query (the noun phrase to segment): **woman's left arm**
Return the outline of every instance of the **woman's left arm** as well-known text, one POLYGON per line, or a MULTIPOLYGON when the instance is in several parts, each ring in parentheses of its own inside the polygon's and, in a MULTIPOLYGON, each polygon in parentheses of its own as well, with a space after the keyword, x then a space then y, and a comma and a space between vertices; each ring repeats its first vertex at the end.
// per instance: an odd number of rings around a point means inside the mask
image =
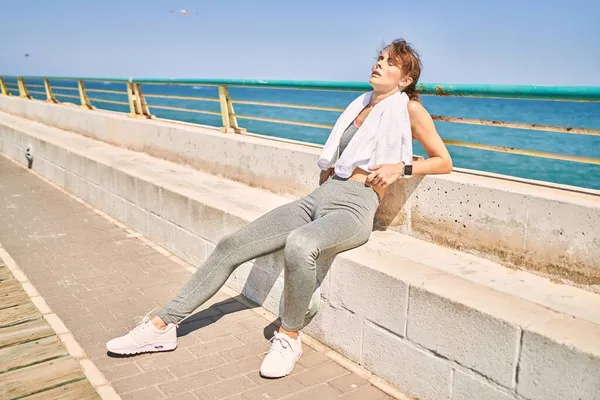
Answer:
MULTIPOLYGON (((417 140, 423 147, 427 153, 429 158, 422 160, 413 161, 412 175, 443 174, 450 173, 452 169, 452 159, 445 145, 436 130, 432 117, 420 103, 415 101, 410 101, 408 105, 408 109, 411 122, 411 127, 413 138, 417 140)), ((403 175, 404 163, 398 164, 389 164, 377 165, 370 168, 371 172, 367 177, 367 183, 383 187, 387 187, 398 179, 403 175)))
POLYGON ((431 116, 421 103, 414 101, 410 101, 408 105, 408 109, 411 122, 411 126, 413 137, 421 144, 428 155, 428 159, 414 161, 412 175, 441 174, 446 174, 451 172, 452 168, 452 159, 444 143, 436 130, 433 120, 431 116))

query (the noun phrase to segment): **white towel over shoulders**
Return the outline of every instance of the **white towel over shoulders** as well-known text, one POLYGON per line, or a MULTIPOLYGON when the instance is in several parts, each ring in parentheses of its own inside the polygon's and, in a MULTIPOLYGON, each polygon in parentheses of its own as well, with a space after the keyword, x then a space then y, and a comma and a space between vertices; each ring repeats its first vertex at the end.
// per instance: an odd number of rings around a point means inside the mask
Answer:
POLYGON ((345 178, 350 177, 355 168, 360 168, 368 172, 370 167, 381 164, 394 164, 403 162, 407 165, 412 164, 413 151, 412 144, 412 135, 408 110, 409 97, 404 93, 399 92, 384 99, 376 105, 355 134, 339 159, 338 150, 342 134, 349 125, 369 103, 373 93, 372 91, 363 94, 354 100, 339 117, 322 150, 318 164, 323 171, 334 166, 336 175, 345 178))

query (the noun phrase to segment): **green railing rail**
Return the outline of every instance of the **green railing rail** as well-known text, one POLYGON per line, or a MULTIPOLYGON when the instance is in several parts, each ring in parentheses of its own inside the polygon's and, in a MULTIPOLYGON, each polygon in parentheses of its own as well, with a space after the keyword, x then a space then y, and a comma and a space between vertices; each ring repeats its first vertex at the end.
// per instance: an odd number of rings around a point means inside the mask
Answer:
MULTIPOLYGON (((571 101, 600 101, 600 86, 554 86, 520 85, 461 84, 423 83, 418 86, 418 92, 425 95, 482 97, 493 98, 510 98, 571 101)), ((79 81, 102 81, 145 84, 185 84, 190 85, 260 87, 271 88, 286 88, 293 89, 367 91, 372 89, 368 83, 351 81, 313 81, 279 80, 227 79, 168 78, 101 77, 29 76, 4 75, 3 78, 16 79, 20 78, 79 81)))
MULTIPOLYGON (((371 86, 365 82, 307 81, 273 80, 213 79, 157 78, 74 77, 49 76, 0 76, 1 95, 10 95, 10 89, 17 91, 20 97, 32 99, 31 93, 44 96, 47 102, 60 103, 57 97, 77 100, 82 107, 92 110, 95 102, 129 106, 129 115, 146 118, 154 118, 151 109, 166 110, 220 116, 222 121, 221 132, 245 133, 245 129, 239 125, 238 120, 249 120, 309 127, 330 129, 334 125, 303 121, 247 115, 236 113, 234 109, 235 104, 311 110, 341 113, 344 108, 312 105, 242 100, 232 99, 227 88, 233 87, 346 91, 371 91, 371 86), (209 86, 218 87, 218 97, 183 96, 164 94, 143 94, 142 87, 152 85, 188 85, 209 86), (196 109, 163 105, 148 105, 146 98, 158 98, 176 100, 193 100, 218 103, 219 111, 196 109), (99 82, 124 83, 125 91, 94 89, 86 89, 85 82, 99 82), (126 96, 128 101, 123 101, 88 97, 88 93, 101 93, 126 96), (52 86, 49 81, 66 81, 77 82, 77 87, 59 86, 52 86), (42 80, 44 84, 26 84, 28 80, 42 80), (73 92, 74 94, 54 93, 54 89, 73 92), (15 80, 17 83, 7 83, 6 80, 15 80)), ((600 102, 600 86, 542 86, 520 85, 481 85, 424 83, 417 87, 418 92, 425 95, 444 96, 463 96, 467 97, 596 102, 600 102)), ((600 136, 600 130, 596 129, 538 124, 433 115, 434 120, 454 123, 553 132, 576 135, 600 136)), ((588 164, 600 165, 600 158, 508 147, 454 140, 444 139, 445 144, 461 147, 588 164)))

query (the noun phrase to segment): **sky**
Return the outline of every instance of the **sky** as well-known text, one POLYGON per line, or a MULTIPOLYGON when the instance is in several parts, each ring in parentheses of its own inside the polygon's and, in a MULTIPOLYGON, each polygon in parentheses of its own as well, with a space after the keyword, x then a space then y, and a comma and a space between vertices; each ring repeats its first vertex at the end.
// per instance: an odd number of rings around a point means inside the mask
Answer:
POLYGON ((70 0, 1 0, 0 8, 0 74, 11 75, 216 78, 366 81, 380 45, 396 38, 403 38, 412 43, 421 55, 424 67, 420 82, 555 85, 600 85, 600 0, 536 0, 336 0, 254 0, 100 0, 96 1, 70 0), (186 9, 188 14, 168 11, 186 9))

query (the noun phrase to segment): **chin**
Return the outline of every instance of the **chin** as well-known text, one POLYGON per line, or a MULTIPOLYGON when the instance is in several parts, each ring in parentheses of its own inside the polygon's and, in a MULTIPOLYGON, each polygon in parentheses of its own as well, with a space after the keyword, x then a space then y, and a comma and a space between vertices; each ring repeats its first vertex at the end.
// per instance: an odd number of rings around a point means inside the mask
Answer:
POLYGON ((388 92, 385 85, 381 85, 370 81, 369 83, 370 83, 373 89, 373 91, 380 93, 384 93, 388 92))

